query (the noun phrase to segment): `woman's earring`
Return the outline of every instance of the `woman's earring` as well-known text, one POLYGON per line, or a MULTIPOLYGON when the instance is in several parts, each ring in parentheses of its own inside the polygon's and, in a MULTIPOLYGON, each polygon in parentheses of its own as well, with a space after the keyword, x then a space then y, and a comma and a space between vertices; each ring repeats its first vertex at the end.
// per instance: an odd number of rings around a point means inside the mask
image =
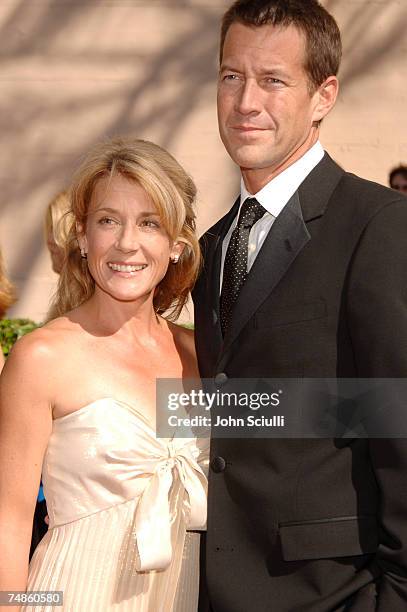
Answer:
POLYGON ((179 256, 177 255, 176 255, 171 258, 171 262, 174 264, 177 264, 179 260, 179 256))
POLYGON ((83 259, 87 259, 87 254, 83 248, 80 249, 81 256, 83 259))

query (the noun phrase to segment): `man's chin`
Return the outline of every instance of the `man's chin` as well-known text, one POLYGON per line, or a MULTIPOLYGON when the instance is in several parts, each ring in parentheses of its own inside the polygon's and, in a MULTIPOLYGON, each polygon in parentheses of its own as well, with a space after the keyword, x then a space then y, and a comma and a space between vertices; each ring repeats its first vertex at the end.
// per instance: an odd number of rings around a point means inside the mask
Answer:
POLYGON ((270 158, 263 155, 258 151, 254 151, 253 148, 245 147, 234 151, 232 156, 232 152, 230 155, 235 163, 243 170, 258 170, 265 169, 273 165, 273 162, 270 158))

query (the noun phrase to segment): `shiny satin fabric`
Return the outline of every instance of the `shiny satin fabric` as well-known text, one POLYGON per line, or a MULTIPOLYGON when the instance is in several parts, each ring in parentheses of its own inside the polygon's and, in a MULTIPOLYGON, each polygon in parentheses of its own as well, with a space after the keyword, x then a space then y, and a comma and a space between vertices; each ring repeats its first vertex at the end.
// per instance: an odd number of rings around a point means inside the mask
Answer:
MULTIPOLYGON (((112 610, 146 612, 193 612, 197 596, 198 582, 199 534, 190 533, 185 542, 186 530, 202 530, 206 524, 206 472, 208 460, 208 442, 192 439, 156 440, 154 431, 135 407, 111 398, 103 398, 55 421, 43 464, 43 482, 50 520, 50 528, 31 560, 28 590, 64 590, 64 610, 95 612, 112 610)), ((35 606, 36 612, 49 608, 35 606)))

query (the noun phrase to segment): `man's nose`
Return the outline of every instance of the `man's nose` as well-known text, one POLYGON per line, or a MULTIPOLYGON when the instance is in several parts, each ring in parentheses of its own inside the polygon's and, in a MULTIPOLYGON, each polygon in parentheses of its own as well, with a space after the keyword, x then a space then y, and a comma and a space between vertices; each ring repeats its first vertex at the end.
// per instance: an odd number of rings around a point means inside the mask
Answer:
POLYGON ((140 245, 140 237, 139 228, 130 224, 127 224, 122 226, 121 230, 118 236, 117 243, 117 248, 122 251, 126 252, 135 251, 139 249, 140 245))
POLYGON ((256 80, 257 79, 249 78, 245 80, 240 89, 236 99, 236 110, 241 114, 245 115, 260 112, 261 108, 261 89, 256 80))

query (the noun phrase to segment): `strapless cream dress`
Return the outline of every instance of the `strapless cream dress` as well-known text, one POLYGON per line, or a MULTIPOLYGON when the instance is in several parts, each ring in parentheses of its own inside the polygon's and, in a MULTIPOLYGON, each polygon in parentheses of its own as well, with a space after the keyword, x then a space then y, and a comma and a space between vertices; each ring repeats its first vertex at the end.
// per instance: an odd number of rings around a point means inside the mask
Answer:
POLYGON ((195 612, 197 608, 199 569, 199 530, 204 529, 206 522, 206 489, 207 441, 191 439, 156 440, 154 430, 134 407, 111 398, 98 400, 70 414, 55 420, 44 460, 42 477, 50 521, 49 530, 36 549, 30 564, 27 591, 63 591, 63 607, 25 605, 21 610, 56 612, 60 610, 72 612, 195 612))

